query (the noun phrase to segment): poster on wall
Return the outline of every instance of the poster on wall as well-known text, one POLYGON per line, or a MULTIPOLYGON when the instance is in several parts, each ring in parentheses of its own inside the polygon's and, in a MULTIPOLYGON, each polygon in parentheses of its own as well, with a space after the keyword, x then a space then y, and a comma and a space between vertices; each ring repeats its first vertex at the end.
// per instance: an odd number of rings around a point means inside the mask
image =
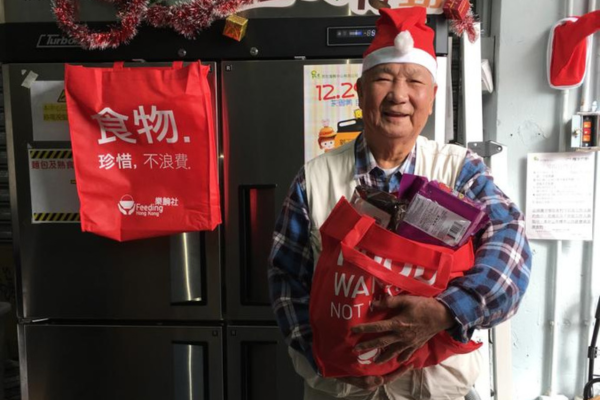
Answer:
POLYGON ((526 230, 528 239, 553 240, 593 240, 594 153, 567 152, 565 153, 528 153, 527 168, 526 230))
POLYGON ((29 149, 29 165, 32 211, 32 223, 36 224, 45 223, 79 223, 79 209, 80 205, 75 182, 75 176, 72 151, 67 149, 29 149))
POLYGON ((362 113, 358 105, 358 98, 356 90, 356 82, 361 73, 362 64, 347 64, 318 65, 304 65, 304 152, 306 161, 351 141, 359 135, 363 128, 362 113))
POLYGON ((30 88, 33 137, 34 141, 70 141, 70 137, 67 116, 67 108, 64 87, 64 81, 34 81, 30 88))
MULTIPOLYGON (((427 7, 427 14, 441 14, 443 11, 444 0, 386 0, 391 8, 414 7, 414 6, 427 7)), ((341 7, 348 6, 353 14, 362 15, 369 13, 378 14, 378 11, 371 6, 368 0, 323 0, 328 4, 341 7)), ((296 3, 296 1, 315 2, 315 0, 251 0, 250 2, 239 9, 238 11, 260 8, 275 7, 290 7, 296 3)))

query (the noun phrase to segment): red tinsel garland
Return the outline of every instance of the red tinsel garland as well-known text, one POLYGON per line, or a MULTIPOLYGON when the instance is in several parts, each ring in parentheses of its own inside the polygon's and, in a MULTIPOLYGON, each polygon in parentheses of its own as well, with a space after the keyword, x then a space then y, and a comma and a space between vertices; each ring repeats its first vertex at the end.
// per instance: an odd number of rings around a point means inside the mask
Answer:
POLYGON ((104 49, 108 47, 114 48, 132 39, 137 33, 137 28, 143 20, 155 27, 170 27, 187 38, 192 40, 198 32, 210 26, 215 19, 225 18, 236 11, 241 5, 249 2, 249 0, 194 0, 187 2, 181 2, 171 6, 158 4, 148 7, 149 0, 102 0, 109 3, 115 4, 120 25, 112 25, 107 32, 97 32, 90 30, 87 25, 75 22, 75 16, 78 10, 78 0, 54 0, 53 10, 61 29, 87 49, 104 49))
POLYGON ((475 17, 470 9, 464 18, 459 20, 450 20, 450 30, 455 33, 459 38, 462 34, 466 32, 469 40, 472 44, 476 41, 478 37, 478 33, 475 27, 475 17))
POLYGON ((84 49, 104 49, 108 47, 114 48, 131 40, 137 33, 137 29, 143 18, 148 6, 148 0, 102 0, 114 4, 117 9, 117 17, 120 22, 119 25, 111 25, 107 31, 93 31, 85 24, 74 22, 79 10, 79 4, 77 0, 53 0, 53 10, 60 28, 81 45, 84 49))
POLYGON ((150 7, 146 15, 146 22, 155 27, 170 27, 187 38, 192 39, 196 36, 198 32, 210 26, 214 20, 224 18, 232 14, 243 4, 247 3, 249 0, 194 0, 189 2, 181 3, 171 6, 155 5, 150 7))

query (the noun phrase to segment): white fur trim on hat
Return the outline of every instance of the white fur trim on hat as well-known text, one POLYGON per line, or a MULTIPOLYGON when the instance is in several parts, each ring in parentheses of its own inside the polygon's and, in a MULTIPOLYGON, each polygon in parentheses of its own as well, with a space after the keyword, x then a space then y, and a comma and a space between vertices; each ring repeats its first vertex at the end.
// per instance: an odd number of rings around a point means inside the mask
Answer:
POLYGON ((409 30, 400 32, 395 38, 394 43, 395 48, 402 54, 408 53, 410 51, 414 48, 414 40, 409 30))
POLYGON ((410 51, 402 55, 395 47, 389 46, 372 52, 363 59, 363 64, 362 71, 364 72, 377 65, 387 63, 412 63, 421 65, 428 69, 431 72, 434 82, 436 81, 437 71, 437 61, 427 52, 418 48, 414 48, 410 51))

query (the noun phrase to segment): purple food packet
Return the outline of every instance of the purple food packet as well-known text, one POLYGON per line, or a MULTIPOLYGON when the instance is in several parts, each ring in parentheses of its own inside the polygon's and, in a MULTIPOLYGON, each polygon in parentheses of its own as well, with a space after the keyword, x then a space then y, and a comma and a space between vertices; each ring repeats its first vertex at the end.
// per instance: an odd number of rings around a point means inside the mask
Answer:
POLYGON ((403 174, 400 182, 399 189, 397 194, 398 198, 405 200, 410 202, 414 196, 423 186, 430 181, 425 177, 412 174, 403 174))
POLYGON ((421 242, 455 248, 459 247, 466 243, 470 237, 482 228, 489 220, 485 211, 484 206, 466 198, 462 199, 453 194, 451 189, 446 186, 435 181, 427 182, 427 178, 419 177, 414 178, 406 173, 401 180, 409 178, 404 188, 400 187, 400 194, 411 198, 411 202, 404 219, 396 231, 400 235, 421 242))

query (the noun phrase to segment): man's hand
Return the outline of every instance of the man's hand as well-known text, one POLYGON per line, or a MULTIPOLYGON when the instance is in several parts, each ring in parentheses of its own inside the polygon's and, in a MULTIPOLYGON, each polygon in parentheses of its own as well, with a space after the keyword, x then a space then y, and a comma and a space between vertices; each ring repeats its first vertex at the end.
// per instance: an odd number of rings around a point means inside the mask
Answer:
POLYGON ((387 320, 358 325, 352 328, 352 333, 389 333, 376 339, 360 343, 354 349, 361 352, 378 348, 384 351, 375 359, 375 363, 384 363, 396 357, 400 363, 407 361, 417 349, 421 347, 430 339, 438 333, 453 326, 455 322, 450 311, 441 303, 433 298, 427 298, 409 295, 401 295, 397 296, 387 296, 378 301, 373 301, 373 308, 392 310, 393 317, 387 320))

